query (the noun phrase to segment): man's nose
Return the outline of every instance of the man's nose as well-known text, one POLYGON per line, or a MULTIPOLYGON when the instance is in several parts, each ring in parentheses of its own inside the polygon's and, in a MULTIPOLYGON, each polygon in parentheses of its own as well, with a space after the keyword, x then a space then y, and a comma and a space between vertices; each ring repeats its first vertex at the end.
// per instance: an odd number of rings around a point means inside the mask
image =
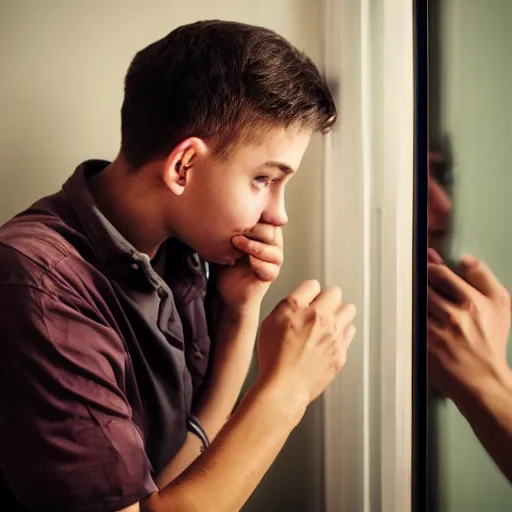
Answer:
POLYGON ((284 198, 282 195, 279 199, 269 204, 263 213, 262 220, 267 223, 275 226, 280 227, 284 226, 288 221, 288 217, 286 211, 284 198))
POLYGON ((429 200, 431 209, 438 214, 445 215, 449 214, 452 208, 452 201, 449 196, 443 188, 438 183, 433 180, 430 180, 429 191, 429 200))

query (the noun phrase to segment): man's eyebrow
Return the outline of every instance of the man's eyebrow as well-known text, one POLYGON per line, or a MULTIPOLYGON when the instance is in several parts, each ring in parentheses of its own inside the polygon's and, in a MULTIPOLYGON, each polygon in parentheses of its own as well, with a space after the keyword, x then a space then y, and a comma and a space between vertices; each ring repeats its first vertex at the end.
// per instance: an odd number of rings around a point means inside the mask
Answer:
POLYGON ((291 174, 295 172, 295 170, 293 169, 288 165, 282 162, 276 161, 267 161, 264 166, 276 168, 278 169, 285 174, 291 174))

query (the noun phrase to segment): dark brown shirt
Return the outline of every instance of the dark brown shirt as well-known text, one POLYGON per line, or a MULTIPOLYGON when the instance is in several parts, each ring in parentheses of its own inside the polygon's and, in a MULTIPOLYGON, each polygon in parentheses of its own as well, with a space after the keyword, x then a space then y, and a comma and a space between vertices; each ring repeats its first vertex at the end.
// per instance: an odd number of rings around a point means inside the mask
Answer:
POLYGON ((156 490, 153 478, 177 452, 186 438, 186 420, 206 373, 210 347, 204 304, 206 285, 204 266, 195 253, 174 238, 164 244, 153 261, 136 250, 108 221, 94 204, 86 179, 106 166, 108 161, 88 161, 78 167, 59 193, 42 199, 0 228, 0 470, 18 502, 33 511, 113 512, 144 498, 156 490))

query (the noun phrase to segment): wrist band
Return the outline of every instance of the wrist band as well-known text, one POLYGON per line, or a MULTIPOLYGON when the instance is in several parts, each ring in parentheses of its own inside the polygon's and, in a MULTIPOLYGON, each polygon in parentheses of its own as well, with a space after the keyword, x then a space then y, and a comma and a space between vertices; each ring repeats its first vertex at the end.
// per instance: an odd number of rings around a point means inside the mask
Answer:
POLYGON ((193 415, 189 415, 187 423, 187 430, 198 437, 202 441, 201 454, 208 448, 210 444, 208 436, 205 430, 199 420, 193 415))

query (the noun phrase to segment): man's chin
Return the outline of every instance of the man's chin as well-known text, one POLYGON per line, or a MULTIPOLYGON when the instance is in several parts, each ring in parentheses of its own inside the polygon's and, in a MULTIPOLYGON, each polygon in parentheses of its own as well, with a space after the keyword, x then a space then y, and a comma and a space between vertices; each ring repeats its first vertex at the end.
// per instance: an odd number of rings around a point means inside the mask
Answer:
POLYGON ((236 255, 232 253, 230 254, 226 254, 220 257, 210 260, 210 263, 214 263, 219 265, 228 266, 234 266, 238 261, 244 257, 244 253, 237 251, 236 255))
POLYGON ((239 253, 239 252, 235 255, 231 255, 226 259, 228 260, 226 264, 230 266, 234 266, 237 262, 244 258, 245 254, 243 253, 239 253))

